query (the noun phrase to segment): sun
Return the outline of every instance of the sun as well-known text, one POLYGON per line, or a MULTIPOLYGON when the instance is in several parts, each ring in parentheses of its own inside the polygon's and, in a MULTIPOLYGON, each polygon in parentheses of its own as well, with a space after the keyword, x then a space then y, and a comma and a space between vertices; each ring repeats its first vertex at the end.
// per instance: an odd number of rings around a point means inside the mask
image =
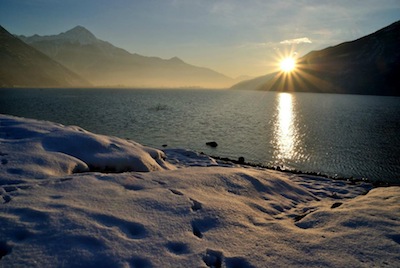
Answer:
POLYGON ((279 64, 281 71, 286 72, 292 72, 296 67, 296 63, 294 58, 290 57, 285 57, 287 58, 282 59, 279 64))

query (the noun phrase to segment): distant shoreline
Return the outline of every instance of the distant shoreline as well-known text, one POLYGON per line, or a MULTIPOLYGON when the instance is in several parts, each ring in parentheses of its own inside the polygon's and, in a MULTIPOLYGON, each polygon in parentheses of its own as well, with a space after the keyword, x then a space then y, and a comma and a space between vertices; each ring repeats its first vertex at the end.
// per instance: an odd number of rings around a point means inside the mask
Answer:
POLYGON ((250 89, 226 88, 218 88, 192 87, 135 87, 123 86, 101 86, 73 87, 69 87, 59 86, 61 87, 53 86, 42 86, 38 87, 32 86, 8 86, 4 87, 0 86, 0 90, 22 89, 43 90, 43 89, 47 90, 51 89, 58 90, 69 90, 67 89, 76 90, 101 90, 105 89, 112 90, 184 90, 215 91, 241 91, 245 92, 247 91, 266 92, 287 93, 306 94, 343 95, 369 96, 386 97, 395 97, 400 98, 400 95, 380 94, 369 94, 365 93, 363 94, 359 93, 339 92, 334 93, 332 92, 322 92, 300 91, 295 91, 271 90, 250 89))

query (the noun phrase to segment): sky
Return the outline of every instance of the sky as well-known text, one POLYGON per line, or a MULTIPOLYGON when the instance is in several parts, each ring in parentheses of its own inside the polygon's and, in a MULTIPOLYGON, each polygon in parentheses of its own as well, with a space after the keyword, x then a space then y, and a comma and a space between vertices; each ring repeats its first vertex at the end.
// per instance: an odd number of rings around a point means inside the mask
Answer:
POLYGON ((0 0, 0 24, 10 32, 14 34, 30 36, 34 34, 45 35, 59 34, 79 25, 84 26, 98 38, 130 52, 148 56, 155 56, 167 59, 177 56, 189 64, 210 68, 231 77, 264 75, 277 69, 277 59, 283 55, 299 57, 311 51, 356 39, 380 29, 400 19, 400 0, 263 0, 129 0, 0 0))

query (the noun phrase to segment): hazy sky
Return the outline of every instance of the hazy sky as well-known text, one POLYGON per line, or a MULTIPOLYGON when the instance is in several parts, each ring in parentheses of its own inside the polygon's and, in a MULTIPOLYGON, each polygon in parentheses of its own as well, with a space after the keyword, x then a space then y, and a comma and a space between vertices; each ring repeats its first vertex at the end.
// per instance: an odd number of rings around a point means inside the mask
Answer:
POLYGON ((0 0, 0 24, 13 34, 34 35, 32 34, 46 35, 64 32, 78 25, 84 26, 100 39, 107 41, 132 53, 169 58, 176 56, 193 65, 208 67, 232 77, 243 75, 257 76, 269 73, 275 64, 277 56, 290 51, 300 57, 311 50, 318 49, 355 39, 375 31, 400 19, 400 0, 273 0, 134 0, 0 0))

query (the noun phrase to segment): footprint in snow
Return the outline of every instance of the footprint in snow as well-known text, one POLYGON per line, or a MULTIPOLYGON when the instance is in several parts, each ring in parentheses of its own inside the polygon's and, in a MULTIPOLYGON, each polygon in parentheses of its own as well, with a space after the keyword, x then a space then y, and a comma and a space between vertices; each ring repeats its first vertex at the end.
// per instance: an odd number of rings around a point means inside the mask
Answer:
POLYGON ((162 181, 154 180, 152 180, 160 185, 166 185, 167 183, 162 181))
POLYGON ((193 211, 197 211, 202 209, 202 203, 194 199, 190 198, 190 199, 192 203, 191 210, 193 211))
POLYGON ((245 258, 241 257, 231 257, 229 258, 225 258, 225 263, 227 268, 255 268, 255 266, 251 265, 245 258))
POLYGON ((204 263, 209 267, 218 268, 222 267, 224 262, 225 263, 224 267, 229 268, 255 268, 255 266, 254 266, 248 262, 245 258, 241 257, 226 257, 224 256, 222 251, 214 250, 210 249, 206 249, 206 252, 203 258, 204 263))
POLYGON ((13 238, 14 237, 16 241, 22 241, 27 239, 32 236, 33 236, 33 233, 26 229, 20 229, 16 230, 13 234, 13 238))
POLYGON ((173 194, 182 196, 185 195, 181 192, 175 189, 169 189, 173 194))
POLYGON ((199 227, 199 226, 194 223, 192 223, 192 231, 193 235, 194 235, 199 238, 201 238, 199 239, 203 238, 203 236, 202 232, 199 227))
POLYGON ((166 245, 167 249, 171 252, 177 255, 187 254, 190 253, 190 249, 188 245, 188 244, 180 242, 168 242, 166 245))
POLYGON ((332 204, 331 209, 333 209, 338 207, 342 205, 344 203, 340 202, 334 202, 336 203, 332 204))
POLYGON ((3 199, 4 200, 3 204, 9 203, 12 199, 14 195, 18 194, 18 191, 21 190, 25 190, 33 188, 33 186, 27 185, 5 185, 1 188, 0 189, 0 195, 3 199), (2 192, 1 190, 2 188, 2 192))
POLYGON ((257 212, 261 212, 272 216, 277 214, 279 213, 269 210, 266 208, 256 203, 251 202, 247 205, 250 207, 255 211, 257 212))
POLYGON ((207 218, 197 219, 196 219, 191 222, 192 230, 192 231, 195 236, 199 238, 203 238, 203 233, 208 231, 216 227, 220 224, 218 219, 217 218, 205 217, 207 218))
POLYGON ((61 195, 51 195, 50 198, 56 200, 61 199, 65 196, 61 195))
POLYGON ((106 247, 104 243, 99 238, 91 236, 80 234, 71 234, 63 238, 63 241, 69 245, 73 248, 83 250, 102 250, 106 247))
POLYGON ((205 264, 209 267, 218 268, 222 267, 223 257, 224 257, 222 252, 210 249, 207 249, 205 255, 203 256, 203 260, 205 264))
POLYGON ((248 218, 251 224, 255 225, 253 226, 262 227, 269 226, 273 220, 273 218, 267 217, 249 216, 248 218))
POLYGON ((144 189, 146 188, 140 185, 131 184, 129 185, 123 185, 123 186, 126 190, 133 191, 139 191, 144 189))
POLYGON ((6 193, 7 191, 7 193, 16 191, 19 189, 15 186, 4 186, 3 188, 6 193))
POLYGON ((147 259, 142 257, 133 257, 129 262, 130 267, 133 268, 149 268, 153 267, 153 266, 150 260, 147 259))
POLYGON ((144 225, 143 224, 118 218, 117 217, 103 214, 96 214, 92 216, 97 222, 106 227, 118 227, 119 230, 127 237, 131 239, 141 239, 146 237, 147 235, 147 231, 144 225))
POLYGON ((9 209, 9 213, 15 214, 19 217, 20 221, 30 223, 34 223, 38 225, 46 225, 50 219, 49 213, 47 211, 43 211, 31 208, 12 208, 14 209, 9 209))
POLYGON ((9 203, 12 199, 11 196, 8 195, 4 195, 3 197, 2 195, 4 202, 3 204, 9 203))
POLYGON ((16 175, 23 175, 24 173, 25 172, 21 169, 19 168, 11 168, 7 169, 7 171, 9 174, 16 175))
POLYGON ((398 244, 400 244, 400 234, 390 234, 392 235, 387 235, 388 238, 391 239, 398 244))
POLYGON ((69 177, 67 178, 62 178, 58 181, 60 182, 64 182, 69 181, 74 179, 69 177))
POLYGON ((302 214, 296 215, 294 217, 294 222, 297 222, 301 220, 309 214, 310 213, 306 213, 302 214))
POLYGON ((12 248, 8 243, 4 241, 0 241, 0 260, 5 256, 11 253, 12 249, 12 248))

